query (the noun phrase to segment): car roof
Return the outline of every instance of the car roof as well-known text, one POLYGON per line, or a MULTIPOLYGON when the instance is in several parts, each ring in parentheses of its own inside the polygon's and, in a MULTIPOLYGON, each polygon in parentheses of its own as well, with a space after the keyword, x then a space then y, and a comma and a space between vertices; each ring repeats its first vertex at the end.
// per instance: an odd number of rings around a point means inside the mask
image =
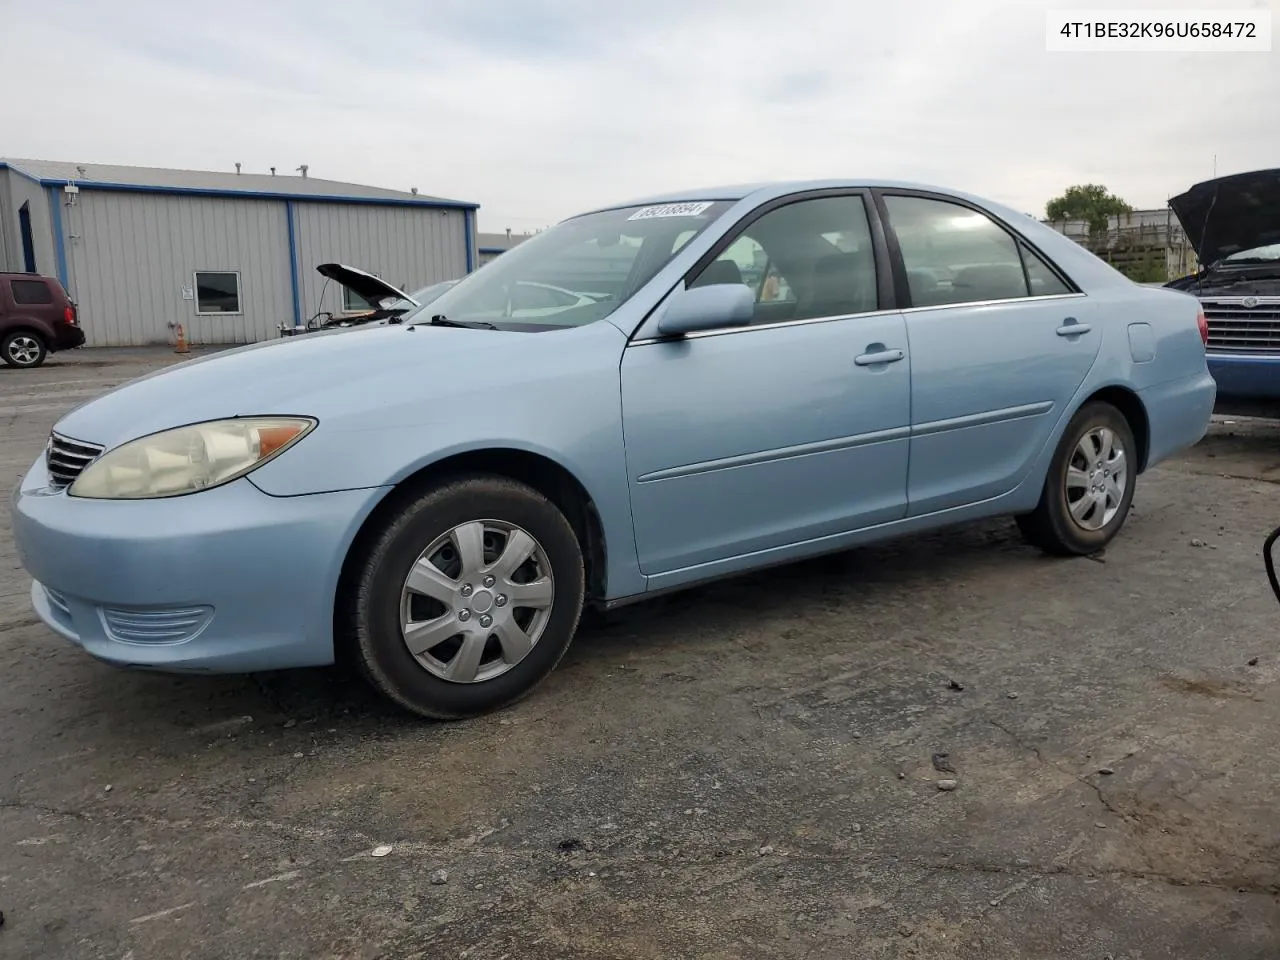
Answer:
POLYGON ((783 180, 681 190, 648 196, 581 212, 577 216, 629 207, 673 203, 708 201, 729 201, 739 213, 771 201, 801 193, 823 190, 873 189, 919 191, 966 203, 1002 220, 1066 270, 1077 285, 1091 289, 1131 287, 1131 281, 1112 267, 1063 234, 1040 222, 1034 215, 1019 210, 994 198, 977 195, 956 188, 921 182, 888 178, 864 177, 839 179, 783 180))
POLYGON ((953 188, 926 183, 882 178, 852 178, 846 179, 783 180, 724 185, 675 191, 641 197, 620 203, 612 203, 583 213, 655 204, 715 200, 738 201, 753 197, 761 201, 790 194, 815 190, 861 188, 904 189, 934 192, 968 200, 985 206, 990 202, 953 188))

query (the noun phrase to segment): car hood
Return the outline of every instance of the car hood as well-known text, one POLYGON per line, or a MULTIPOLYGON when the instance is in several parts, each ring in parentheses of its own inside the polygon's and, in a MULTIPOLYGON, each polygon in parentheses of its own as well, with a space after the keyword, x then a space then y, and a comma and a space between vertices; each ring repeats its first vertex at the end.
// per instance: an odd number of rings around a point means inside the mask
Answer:
POLYGON ((377 304, 382 300, 389 298, 403 299, 417 307, 417 302, 407 294, 379 278, 361 269, 340 263, 324 263, 315 268, 322 276, 331 279, 348 288, 371 303, 377 304))
POLYGON ((1169 203, 1202 265, 1210 266, 1224 257, 1242 250, 1280 242, 1280 168, 1248 172, 1197 183, 1185 192, 1171 199, 1169 203))
POLYGON ((474 403, 473 372, 480 370, 486 383, 508 384, 514 389, 558 366, 567 339, 618 338, 617 329, 606 323, 551 333, 526 333, 427 326, 388 326, 315 333, 236 348, 177 364, 125 384, 71 411, 53 427, 60 435, 109 448, 165 429, 208 420, 257 415, 301 415, 314 417, 336 429, 359 429, 368 422, 381 429, 426 422, 438 417, 466 416, 465 405, 474 403))

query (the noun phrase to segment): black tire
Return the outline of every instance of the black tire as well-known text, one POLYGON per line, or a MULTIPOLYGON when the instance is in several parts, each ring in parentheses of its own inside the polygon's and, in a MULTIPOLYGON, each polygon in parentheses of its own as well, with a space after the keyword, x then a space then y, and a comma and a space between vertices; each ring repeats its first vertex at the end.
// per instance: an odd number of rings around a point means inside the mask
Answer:
POLYGON ((1038 506, 1033 512, 1017 517, 1018 526, 1028 542, 1051 554, 1062 556, 1081 556, 1099 552, 1114 538, 1124 524, 1132 502, 1137 472, 1138 454, 1131 425, 1119 410, 1107 402, 1093 401, 1082 407, 1069 423, 1051 461, 1038 506), (1097 529, 1088 529, 1073 518, 1067 480, 1073 458, 1084 460, 1077 453, 1077 447, 1092 431, 1110 429, 1125 456, 1126 480, 1118 507, 1110 519, 1097 529))
POLYGON ((16 330, 6 335, 0 343, 0 357, 6 365, 16 368, 29 369, 41 366, 47 357, 48 350, 45 341, 38 333, 28 330, 16 330))
POLYGON ((359 670, 376 690, 411 712, 431 719, 452 720, 480 715, 515 702, 536 687, 558 664, 575 634, 582 610, 585 587, 584 565, 580 544, 569 522, 553 504, 529 486, 498 476, 481 475, 458 478, 409 499, 386 523, 359 558, 351 590, 339 618, 359 670), (436 676, 408 650, 401 627, 402 591, 410 569, 430 544, 459 526, 475 521, 493 521, 513 525, 532 536, 548 561, 555 591, 542 632, 525 657, 491 679, 462 683, 436 676))

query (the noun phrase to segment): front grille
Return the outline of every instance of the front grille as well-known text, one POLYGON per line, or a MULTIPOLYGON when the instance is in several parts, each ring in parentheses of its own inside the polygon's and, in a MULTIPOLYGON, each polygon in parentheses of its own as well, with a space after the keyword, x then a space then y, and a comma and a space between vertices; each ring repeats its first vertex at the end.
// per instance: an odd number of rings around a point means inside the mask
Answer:
POLYGON ((1200 300, 1210 330, 1207 349, 1211 351, 1268 354, 1280 354, 1280 297, 1213 297, 1200 300))
POLYGON ((51 485, 56 489, 64 488, 73 482, 91 461, 97 458, 104 451, 102 446, 71 439, 56 433, 51 433, 46 453, 46 464, 51 480, 51 485))
POLYGON ((157 644, 180 643, 189 640, 201 631, 212 618, 213 610, 208 605, 184 608, 102 608, 102 618, 108 635, 113 639, 124 642, 157 644))

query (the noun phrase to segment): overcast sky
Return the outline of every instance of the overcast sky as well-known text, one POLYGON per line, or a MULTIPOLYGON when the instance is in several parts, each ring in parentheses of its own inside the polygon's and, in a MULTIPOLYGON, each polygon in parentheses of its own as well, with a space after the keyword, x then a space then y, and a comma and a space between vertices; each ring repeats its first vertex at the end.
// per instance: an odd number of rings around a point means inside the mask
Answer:
MULTIPOLYGON (((1101 182, 1136 206, 1156 206, 1194 182, 1220 174, 1280 164, 1280 54, 1093 54, 1045 52, 1045 10, 1108 5, 980 0, 771 0, 361 0, 262 0, 196 4, 147 0, 0 0, 1 156, 210 169, 289 172, 306 162, 311 176, 368 183, 479 202, 481 230, 538 229, 585 207, 671 189, 766 179, 866 175, 918 180, 966 189, 1041 215, 1046 200, 1072 182, 1101 182)), ((1266 0, 1200 1, 1195 8, 1269 7, 1266 0)))

